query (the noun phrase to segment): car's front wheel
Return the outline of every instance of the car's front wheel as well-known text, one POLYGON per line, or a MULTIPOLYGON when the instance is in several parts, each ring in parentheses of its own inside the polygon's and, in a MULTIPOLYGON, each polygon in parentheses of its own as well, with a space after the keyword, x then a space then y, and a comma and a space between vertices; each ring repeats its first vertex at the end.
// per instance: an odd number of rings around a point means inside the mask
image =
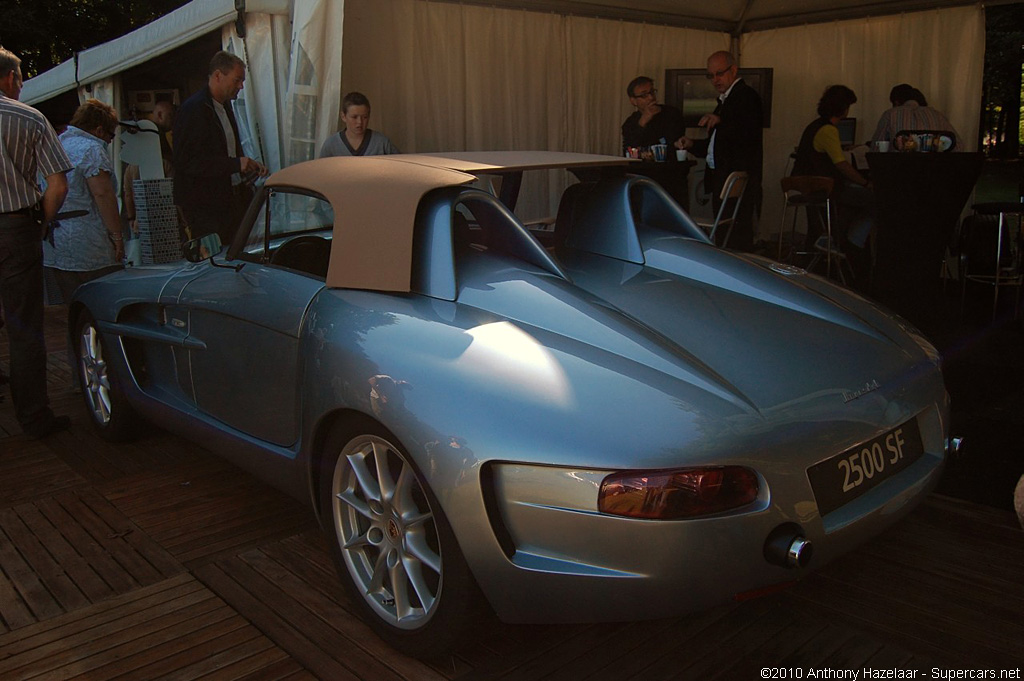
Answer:
POLYGON ((408 455, 391 434, 374 422, 361 420, 358 426, 336 430, 328 440, 323 459, 321 504, 331 545, 343 581, 365 618, 383 639, 396 648, 413 656, 436 655, 453 647, 477 611, 478 591, 443 512, 408 455))
POLYGON ((101 437, 110 441, 126 441, 135 435, 139 418, 123 395, 116 375, 109 363, 108 351, 92 317, 84 312, 78 322, 73 340, 77 345, 78 371, 85 405, 94 426, 101 437))

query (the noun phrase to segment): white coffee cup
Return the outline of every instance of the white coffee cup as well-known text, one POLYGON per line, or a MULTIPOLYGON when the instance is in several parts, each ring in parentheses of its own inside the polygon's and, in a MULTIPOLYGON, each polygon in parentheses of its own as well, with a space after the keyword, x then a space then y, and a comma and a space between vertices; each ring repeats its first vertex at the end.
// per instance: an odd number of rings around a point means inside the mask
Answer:
POLYGON ((676 149, 675 154, 676 152, 676 158, 678 162, 685 162, 688 158, 688 151, 684 149, 676 149))
POLYGON ((875 151, 882 153, 885 153, 889 151, 890 145, 889 141, 883 140, 874 141, 875 151))

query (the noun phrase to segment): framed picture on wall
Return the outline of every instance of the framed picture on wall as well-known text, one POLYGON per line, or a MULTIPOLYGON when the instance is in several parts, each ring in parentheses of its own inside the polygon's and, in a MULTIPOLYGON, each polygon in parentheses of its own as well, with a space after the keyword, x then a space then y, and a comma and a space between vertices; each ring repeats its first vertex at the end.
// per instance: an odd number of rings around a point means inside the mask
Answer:
MULTIPOLYGON (((677 68, 665 70, 665 103, 677 107, 682 111, 687 127, 696 127, 702 116, 713 112, 717 104, 718 93, 714 88, 711 81, 706 77, 707 72, 704 68, 692 69, 683 69, 677 68)), ((755 68, 741 67, 737 74, 761 96, 764 118, 763 127, 769 128, 771 124, 773 72, 773 68, 755 68)))

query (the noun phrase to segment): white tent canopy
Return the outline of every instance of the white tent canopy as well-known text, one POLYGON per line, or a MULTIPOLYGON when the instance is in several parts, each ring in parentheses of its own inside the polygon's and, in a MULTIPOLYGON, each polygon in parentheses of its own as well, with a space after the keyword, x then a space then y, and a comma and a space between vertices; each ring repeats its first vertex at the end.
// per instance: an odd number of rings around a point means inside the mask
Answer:
MULTIPOLYGON (((234 22, 237 15, 234 0, 196 0, 122 37, 78 53, 75 57, 40 75, 25 82, 21 100, 31 104, 46 100, 81 85, 103 80, 182 45, 204 34, 234 22)), ((278 14, 290 14, 291 0, 246 0, 247 11, 255 13, 278 14)))
MULTIPOLYGON (((236 110, 245 128, 246 150, 275 169, 312 157, 327 136, 336 130, 341 91, 360 90, 373 102, 372 127, 383 131, 405 152, 532 149, 619 154, 621 124, 631 110, 623 88, 635 75, 648 74, 662 87, 665 68, 703 68, 708 53, 732 48, 743 66, 774 69, 772 127, 765 130, 765 202, 759 233, 775 232, 781 201, 776 190, 790 153, 826 84, 841 82, 853 88, 860 98, 851 114, 859 119, 858 139, 869 137, 895 83, 908 82, 922 89, 932 104, 946 113, 970 148, 976 146, 984 55, 984 9, 980 3, 961 0, 721 0, 714 3, 672 0, 490 0, 453 2, 424 0, 246 0, 243 4, 244 41, 235 29, 239 15, 234 0, 194 0, 178 10, 119 39, 82 52, 73 60, 26 82, 22 99, 33 104, 88 83, 92 94, 119 104, 118 74, 220 27, 221 45, 246 59, 250 72, 236 110)), ((547 205, 523 206, 525 218, 551 214, 559 187, 552 187, 547 205)))

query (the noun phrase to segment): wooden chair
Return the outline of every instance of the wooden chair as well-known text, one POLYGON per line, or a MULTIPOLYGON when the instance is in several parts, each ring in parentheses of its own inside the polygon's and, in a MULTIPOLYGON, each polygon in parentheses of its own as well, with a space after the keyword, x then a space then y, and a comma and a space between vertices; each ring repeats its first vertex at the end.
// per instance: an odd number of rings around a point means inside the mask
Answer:
POLYGON ((696 221, 697 225, 707 233, 710 239, 714 242, 715 234, 719 227, 726 226, 728 227, 722 247, 726 247, 738 214, 750 175, 744 171, 734 171, 728 175, 720 193, 721 205, 713 222, 696 221), (730 199, 736 199, 732 204, 732 211, 730 217, 724 217, 730 199))

